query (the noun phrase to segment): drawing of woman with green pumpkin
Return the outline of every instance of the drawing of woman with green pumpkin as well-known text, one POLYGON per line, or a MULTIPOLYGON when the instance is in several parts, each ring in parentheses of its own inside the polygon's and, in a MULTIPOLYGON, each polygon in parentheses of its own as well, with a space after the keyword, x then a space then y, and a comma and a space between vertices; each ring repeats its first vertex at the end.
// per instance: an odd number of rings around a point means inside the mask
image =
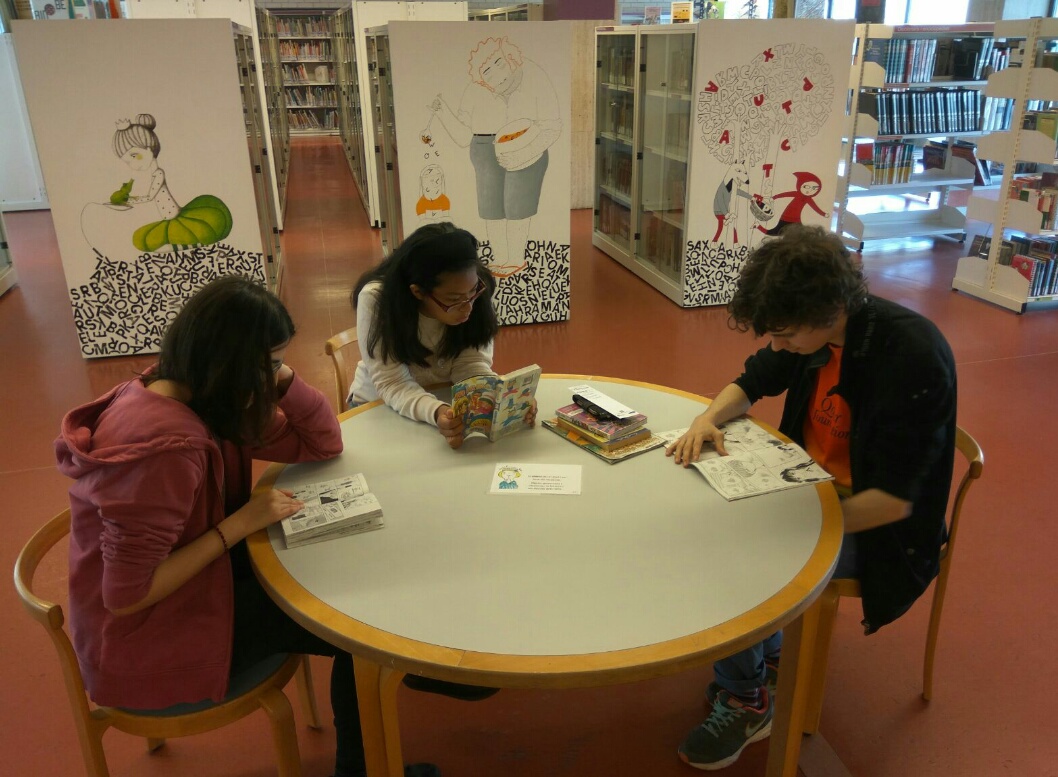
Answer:
POLYGON ((134 121, 119 121, 113 137, 113 150, 116 156, 136 172, 150 172, 150 180, 146 194, 131 195, 131 181, 125 184, 110 197, 113 205, 133 205, 154 202, 162 219, 145 224, 136 229, 132 237, 133 244, 139 251, 154 252, 169 244, 175 248, 212 244, 224 239, 232 230, 232 218, 228 207, 217 197, 207 194, 199 195, 182 207, 176 202, 168 187, 164 170, 158 164, 157 158, 162 146, 154 130, 156 122, 151 114, 139 114, 134 121))

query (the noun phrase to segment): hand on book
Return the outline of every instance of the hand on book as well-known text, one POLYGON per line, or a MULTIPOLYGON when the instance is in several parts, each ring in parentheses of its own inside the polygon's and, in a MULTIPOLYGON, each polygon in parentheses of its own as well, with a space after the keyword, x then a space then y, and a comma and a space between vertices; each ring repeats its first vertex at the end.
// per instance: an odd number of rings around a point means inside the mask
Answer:
POLYGON ((535 398, 532 401, 531 406, 525 417, 525 426, 534 427, 537 415, 537 402, 535 398))
POLYGON ((457 416, 449 405, 444 404, 435 412, 435 419, 438 430, 452 449, 458 449, 463 444, 464 438, 463 434, 464 428, 462 415, 457 416))
POLYGON ((224 536, 229 544, 233 544, 262 528, 278 522, 298 512, 304 506, 303 502, 293 497, 293 492, 285 489, 272 489, 253 494, 244 506, 225 519, 224 536))
POLYGON ((729 455, 724 446, 724 432, 709 420, 705 419, 704 414, 696 417, 686 433, 669 446, 666 450, 666 456, 674 457, 675 463, 687 467, 699 460, 702 448, 705 443, 711 443, 719 454, 723 456, 729 455))

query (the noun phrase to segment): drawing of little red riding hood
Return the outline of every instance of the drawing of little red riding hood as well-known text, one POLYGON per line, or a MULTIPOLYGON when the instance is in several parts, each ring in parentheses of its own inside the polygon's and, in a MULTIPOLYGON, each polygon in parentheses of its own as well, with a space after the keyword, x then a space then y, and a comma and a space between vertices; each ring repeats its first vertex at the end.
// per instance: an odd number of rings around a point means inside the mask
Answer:
POLYGON ((778 235, 789 223, 802 223, 802 211, 807 206, 824 218, 828 215, 815 203, 815 198, 821 190, 821 179, 816 175, 810 172, 795 172, 796 189, 774 195, 771 199, 792 198, 790 202, 783 211, 777 223, 768 230, 757 224, 757 229, 769 235, 778 235))

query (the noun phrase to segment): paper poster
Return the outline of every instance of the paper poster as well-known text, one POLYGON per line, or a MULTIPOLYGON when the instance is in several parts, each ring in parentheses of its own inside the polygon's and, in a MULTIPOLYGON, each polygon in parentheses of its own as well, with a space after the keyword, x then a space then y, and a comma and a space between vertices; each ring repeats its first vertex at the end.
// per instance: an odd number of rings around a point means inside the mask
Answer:
POLYGON ((497 464, 493 472, 489 493, 507 495, 580 495, 582 465, 526 464, 497 464))
POLYGON ((393 21, 389 26, 402 210, 405 236, 422 224, 448 220, 477 236, 482 257, 499 284, 494 300, 501 324, 511 324, 566 320, 569 316, 570 222, 570 30, 565 22, 441 22, 426 24, 393 21))
POLYGON ((729 20, 700 24, 695 60, 697 93, 692 96, 693 126, 690 181, 692 201, 703 209, 687 222, 684 306, 727 304, 746 256, 766 237, 775 235, 790 222, 830 227, 839 162, 854 30, 852 21, 779 19, 765 21, 729 20))
POLYGON ((178 19, 174 20, 109 20, 104 23, 47 25, 15 23, 15 48, 48 195, 82 355, 92 357, 157 352, 166 327, 189 296, 219 275, 240 274, 265 282, 264 262, 230 20, 178 19))
POLYGON ((693 9, 693 2, 690 0, 683 2, 672 2, 670 7, 671 9, 671 22, 675 24, 678 23, 689 23, 692 21, 693 9))
POLYGON ((652 6, 645 6, 643 10, 644 15, 643 24, 650 25, 661 24, 661 19, 662 7, 658 5, 652 6))

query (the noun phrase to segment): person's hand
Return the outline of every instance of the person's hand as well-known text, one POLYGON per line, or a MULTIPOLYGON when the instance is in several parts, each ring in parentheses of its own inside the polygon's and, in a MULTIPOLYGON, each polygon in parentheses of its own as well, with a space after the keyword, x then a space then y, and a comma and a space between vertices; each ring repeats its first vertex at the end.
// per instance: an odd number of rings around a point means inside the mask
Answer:
POLYGON ((283 397, 290 386, 294 377, 294 370, 284 363, 275 374, 276 380, 277 392, 280 397, 283 397))
POLYGON ((535 423, 537 415, 537 402, 535 398, 532 401, 531 406, 525 416, 525 425, 531 427, 535 426, 535 423))
POLYGON ((456 449, 462 446, 464 440, 463 435, 464 428, 461 415, 457 418, 449 405, 442 405, 435 413, 435 419, 439 433, 445 437, 448 444, 452 449, 456 449))
POLYGON ((724 439, 724 432, 701 414, 694 420, 686 433, 666 449, 666 455, 674 458, 675 463, 687 467, 698 460, 704 443, 712 443, 719 455, 728 455, 723 443, 724 439))
POLYGON ((435 113, 441 110, 442 106, 442 98, 440 94, 438 94, 431 103, 427 106, 431 111, 435 113))
POLYGON ((233 544, 260 529, 287 518, 301 510, 305 503, 294 498, 292 491, 281 489, 272 489, 251 496, 250 500, 241 508, 233 513, 225 522, 224 534, 229 544, 233 544))

